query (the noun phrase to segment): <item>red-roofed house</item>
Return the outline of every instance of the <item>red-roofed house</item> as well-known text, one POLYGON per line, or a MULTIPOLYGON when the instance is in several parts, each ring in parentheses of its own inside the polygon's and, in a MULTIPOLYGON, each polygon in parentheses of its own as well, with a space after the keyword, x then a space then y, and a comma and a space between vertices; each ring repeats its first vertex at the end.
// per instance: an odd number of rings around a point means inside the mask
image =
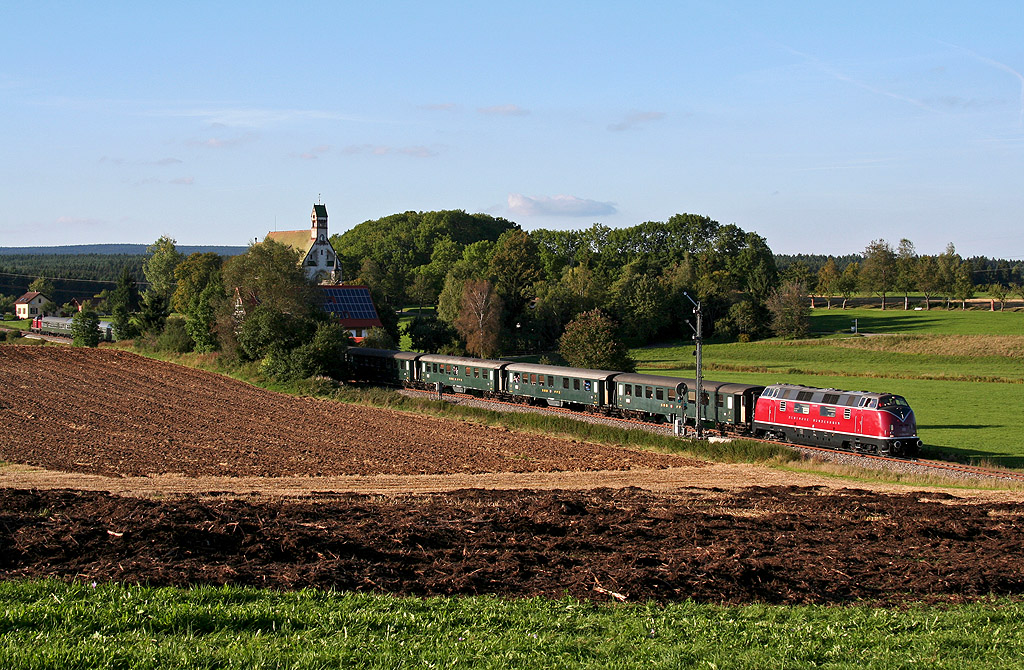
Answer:
POLYGON ((310 229, 293 231, 277 231, 268 233, 266 238, 296 249, 300 254, 300 263, 310 279, 319 282, 329 281, 333 282, 340 281, 341 275, 337 263, 336 255, 328 240, 328 217, 325 205, 315 203, 311 216, 312 223, 310 229))
POLYGON ((42 306, 51 301, 46 296, 39 292, 30 291, 18 298, 15 302, 15 310, 17 318, 24 319, 42 315, 42 306))

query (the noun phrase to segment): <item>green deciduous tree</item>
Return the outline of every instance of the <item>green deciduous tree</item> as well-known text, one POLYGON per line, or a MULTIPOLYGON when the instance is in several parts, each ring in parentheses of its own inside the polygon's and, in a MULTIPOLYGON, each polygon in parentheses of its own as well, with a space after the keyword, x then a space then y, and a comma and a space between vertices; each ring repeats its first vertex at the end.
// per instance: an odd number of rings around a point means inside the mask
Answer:
POLYGON ((559 341, 559 352, 570 366, 584 368, 614 370, 630 372, 635 370, 635 363, 618 334, 618 329, 614 321, 600 310, 592 310, 581 314, 568 324, 565 331, 559 341))
POLYGON ((487 359, 499 351, 499 339, 502 326, 503 302, 492 284, 485 280, 468 280, 464 283, 459 313, 454 326, 466 343, 466 348, 469 353, 487 359))
POLYGON ((771 328, 776 335, 789 339, 805 337, 809 331, 810 317, 810 311, 807 293, 804 285, 799 282, 788 281, 782 284, 773 294, 768 301, 767 307, 771 314, 771 328))
POLYGON ((155 243, 147 248, 147 257, 144 262, 143 269, 147 281, 150 285, 149 290, 153 291, 169 300, 174 291, 174 270, 183 259, 183 255, 177 251, 175 240, 167 236, 161 236, 155 243))
POLYGON ((73 346, 82 347, 97 347, 101 338, 99 330, 99 318, 96 312, 89 307, 85 307, 81 311, 77 311, 72 318, 71 328, 73 346))
POLYGON ((116 288, 110 293, 107 301, 112 317, 113 325, 119 340, 125 340, 132 339, 139 334, 138 329, 132 315, 138 311, 140 298, 136 282, 129 269, 125 267, 120 274, 116 288))
POLYGON ((45 277, 38 277, 29 284, 29 291, 33 291, 41 293, 51 300, 55 300, 55 294, 56 290, 53 281, 45 277))
POLYGON ((880 239, 871 242, 866 248, 864 254, 864 261, 860 271, 861 286, 866 290, 881 297, 881 309, 884 310, 886 297, 895 287, 897 272, 896 256, 889 243, 884 240, 880 239))
POLYGON ((909 310, 909 295, 917 286, 917 270, 918 258, 914 245, 910 240, 903 238, 899 243, 896 253, 896 270, 895 287, 904 294, 904 309, 909 310))
POLYGON ((829 257, 817 274, 817 285, 816 292, 821 296, 826 297, 827 303, 827 309, 831 309, 831 300, 837 294, 841 276, 834 258, 829 257))

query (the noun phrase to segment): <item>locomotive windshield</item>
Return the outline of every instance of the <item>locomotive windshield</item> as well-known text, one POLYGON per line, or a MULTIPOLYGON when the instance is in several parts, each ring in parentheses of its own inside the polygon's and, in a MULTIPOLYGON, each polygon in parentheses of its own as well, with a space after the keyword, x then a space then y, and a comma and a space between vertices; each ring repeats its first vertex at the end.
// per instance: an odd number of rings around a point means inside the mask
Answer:
POLYGON ((889 395, 880 397, 879 404, 880 407, 890 407, 894 406, 901 407, 909 407, 908 403, 902 396, 894 395, 889 395))

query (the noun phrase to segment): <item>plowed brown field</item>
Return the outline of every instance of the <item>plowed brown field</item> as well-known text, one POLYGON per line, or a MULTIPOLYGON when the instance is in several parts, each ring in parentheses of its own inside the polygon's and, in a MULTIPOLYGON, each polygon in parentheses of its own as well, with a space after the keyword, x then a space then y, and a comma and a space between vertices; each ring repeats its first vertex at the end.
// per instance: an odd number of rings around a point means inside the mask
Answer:
POLYGON ((173 584, 247 584, 280 588, 316 587, 410 594, 576 595, 580 597, 729 602, 813 603, 958 601, 1024 594, 1024 509, 1017 494, 921 491, 852 490, 823 485, 825 480, 743 466, 707 464, 674 457, 514 433, 464 423, 279 395, 226 378, 115 351, 0 346, 0 458, 10 464, 0 467, 0 578, 45 577, 173 584))

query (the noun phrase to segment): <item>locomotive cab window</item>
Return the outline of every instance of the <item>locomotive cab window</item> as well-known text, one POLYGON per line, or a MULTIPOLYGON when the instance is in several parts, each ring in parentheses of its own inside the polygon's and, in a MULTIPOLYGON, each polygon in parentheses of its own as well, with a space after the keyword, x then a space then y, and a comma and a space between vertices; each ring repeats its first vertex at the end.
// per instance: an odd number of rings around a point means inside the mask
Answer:
POLYGON ((836 411, 834 407, 820 406, 819 411, 820 416, 830 418, 836 416, 836 411))

